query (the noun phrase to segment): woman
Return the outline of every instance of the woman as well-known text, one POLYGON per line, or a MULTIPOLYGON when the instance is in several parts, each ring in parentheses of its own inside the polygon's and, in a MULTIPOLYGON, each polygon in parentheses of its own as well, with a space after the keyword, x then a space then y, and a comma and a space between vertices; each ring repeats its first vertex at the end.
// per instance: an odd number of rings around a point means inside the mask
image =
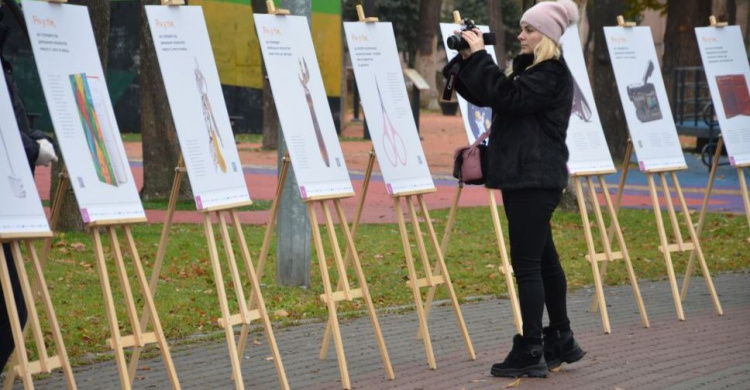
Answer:
POLYGON ((517 280, 524 334, 514 336, 512 349, 504 361, 493 365, 491 375, 505 377, 546 377, 550 369, 580 360, 585 354, 573 338, 566 306, 566 281, 553 240, 550 223, 551 217, 560 200, 568 179, 566 165, 568 154, 565 139, 572 105, 573 83, 572 77, 561 55, 559 41, 566 28, 578 20, 577 6, 570 0, 539 3, 525 12, 520 22, 522 30, 518 37, 522 53, 513 61, 512 72, 508 75, 503 73, 484 49, 481 32, 477 29, 460 33, 469 45, 444 70, 446 77, 455 76, 456 91, 474 105, 491 107, 495 115, 489 139, 489 171, 486 175, 486 187, 501 190, 509 227, 512 266, 517 280), (541 328, 545 304, 550 322, 549 327, 541 328))

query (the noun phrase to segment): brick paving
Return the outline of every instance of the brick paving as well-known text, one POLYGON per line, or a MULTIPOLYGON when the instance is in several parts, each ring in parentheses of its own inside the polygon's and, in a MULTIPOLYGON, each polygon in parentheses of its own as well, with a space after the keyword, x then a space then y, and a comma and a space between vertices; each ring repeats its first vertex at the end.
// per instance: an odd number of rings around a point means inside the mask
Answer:
MULTIPOLYGON (((750 271, 715 276, 714 281, 724 309, 724 316, 715 316, 704 281, 695 277, 684 305, 686 321, 677 320, 667 281, 641 282, 640 287, 651 323, 648 329, 642 327, 631 289, 628 285, 605 288, 613 334, 603 334, 599 314, 588 312, 594 289, 582 289, 569 294, 569 311, 577 338, 588 354, 581 362, 568 366, 544 379, 521 379, 520 389, 697 389, 750 389, 750 271)), ((431 313, 430 326, 438 368, 434 371, 428 368, 422 342, 416 339, 417 319, 415 311, 396 308, 379 312, 380 320, 396 376, 392 382, 386 379, 369 322, 366 317, 342 322, 342 333, 353 389, 500 389, 511 383, 510 379, 490 377, 488 368, 508 352, 514 331, 509 301, 492 297, 483 297, 461 305, 477 355, 476 361, 469 361, 450 306, 439 306, 431 313)), ((276 335, 291 387, 297 389, 340 389, 338 368, 333 347, 328 360, 318 360, 317 355, 325 324, 316 322, 276 330, 276 335)), ((216 341, 196 344, 176 343, 171 352, 184 389, 232 389, 226 343, 221 338, 216 341)), ((243 361, 244 381, 247 389, 278 389, 276 376, 262 332, 253 335, 263 344, 248 346, 243 361)), ((74 369, 79 389, 113 389, 119 386, 114 359, 74 369)), ((155 358, 141 362, 134 389, 169 388, 160 359, 155 358)), ((65 388, 61 375, 57 373, 48 378, 34 382, 37 389, 54 389, 65 388)), ((21 383, 17 381, 14 389, 22 389, 21 383)))

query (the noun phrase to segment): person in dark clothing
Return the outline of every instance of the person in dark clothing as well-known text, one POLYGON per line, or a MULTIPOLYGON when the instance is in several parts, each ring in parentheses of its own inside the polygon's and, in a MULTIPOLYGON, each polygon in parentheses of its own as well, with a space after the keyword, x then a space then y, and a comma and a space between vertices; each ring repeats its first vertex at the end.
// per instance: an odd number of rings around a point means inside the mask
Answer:
POLYGON ((538 3, 525 12, 520 22, 522 30, 518 37, 522 51, 514 60, 508 75, 501 71, 484 48, 481 32, 477 29, 460 32, 469 45, 445 67, 444 75, 454 78, 456 91, 474 105, 491 107, 495 116, 489 137, 487 187, 501 190, 509 228, 512 264, 518 285, 520 306, 523 323, 523 335, 514 336, 512 349, 504 361, 493 365, 490 373, 495 376, 512 377, 524 376, 546 377, 550 369, 580 360, 585 354, 573 337, 566 307, 566 279, 554 244, 550 223, 551 218, 560 201, 568 180, 566 164, 569 156, 565 140, 573 99, 573 79, 561 54, 559 41, 566 28, 578 21, 578 7, 570 0, 538 3), (541 327, 545 305, 550 323, 546 328, 541 327))
MULTIPOLYGON (((0 3, 0 61, 18 126, 26 154, 32 173, 37 165, 47 165, 58 160, 51 139, 44 132, 32 129, 9 63, 2 57, 2 49, 8 34, 8 27, 2 24, 3 16, 6 10, 14 11, 8 7, 2 6, 6 3, 0 3)), ((0 372, 4 368, 15 348, 8 311, 6 305, 3 291, 0 288, 0 372)), ((9 244, 2 244, 9 273, 18 316, 22 326, 25 326, 27 318, 27 311, 12 253, 9 244)))

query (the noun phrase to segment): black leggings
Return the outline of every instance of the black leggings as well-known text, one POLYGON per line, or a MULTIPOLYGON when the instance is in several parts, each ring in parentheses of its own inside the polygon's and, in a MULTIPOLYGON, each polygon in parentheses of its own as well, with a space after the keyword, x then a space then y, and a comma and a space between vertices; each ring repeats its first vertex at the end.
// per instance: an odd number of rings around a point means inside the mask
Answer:
MULTIPOLYGON (((0 372, 4 368, 15 347, 3 291, 0 287, 0 372)), ((18 276, 10 248, 9 244, 2 244, 5 256, 18 314, 22 327, 25 325, 27 318, 27 311, 18 276)), ((1 267, 6 265, 0 264, 1 267)))
POLYGON ((534 343, 541 342, 543 312, 546 305, 551 327, 561 330, 570 330, 570 322, 567 315, 566 299, 567 285, 564 271, 560 263, 551 232, 550 221, 553 213, 560 201, 562 194, 561 189, 521 189, 502 191, 504 207, 508 221, 511 252, 511 261, 518 286, 520 306, 523 323, 524 338, 534 343))

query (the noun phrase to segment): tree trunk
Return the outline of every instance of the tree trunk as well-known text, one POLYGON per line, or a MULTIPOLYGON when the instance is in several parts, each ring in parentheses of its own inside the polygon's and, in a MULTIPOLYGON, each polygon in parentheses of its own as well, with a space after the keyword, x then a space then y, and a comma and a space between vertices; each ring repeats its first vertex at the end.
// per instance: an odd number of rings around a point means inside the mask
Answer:
POLYGON ((713 3, 711 14, 715 16, 719 22, 727 22, 731 25, 736 24, 736 17, 737 5, 736 0, 714 0, 713 3))
POLYGON ((691 66, 701 66, 702 62, 698 49, 694 31, 694 26, 704 26, 708 24, 708 18, 712 10, 711 1, 695 1, 667 0, 668 9, 664 42, 664 51, 662 69, 665 80, 669 80, 673 70, 678 67, 691 66))
MULTIPOLYGON (((70 0, 69 4, 88 6, 89 13, 102 67, 106 76, 108 53, 108 45, 110 30, 110 0, 104 0, 93 2, 82 0, 70 0)), ((58 231, 82 231, 84 227, 78 204, 71 187, 69 186, 59 209, 59 215, 57 225, 52 228, 58 231)), ((51 180, 51 196, 54 201, 54 195, 59 184, 59 178, 63 167, 65 166, 62 154, 58 150, 59 162, 53 165, 51 180)))
MULTIPOLYGON (((262 68, 263 80, 262 84, 263 92, 263 131, 262 148, 266 150, 274 150, 278 148, 278 141, 280 126, 273 96, 268 79, 265 66, 263 63, 262 68)), ((252 0, 251 4, 253 13, 263 14, 268 12, 265 0, 252 0)))
POLYGON ((533 6, 538 1, 534 0, 522 0, 522 11, 524 12, 533 6))
POLYGON ((591 21, 591 29, 594 36, 594 72, 593 85, 597 108, 611 154, 616 164, 623 160, 629 135, 621 103, 617 89, 611 62, 603 32, 603 27, 613 25, 617 16, 622 14, 624 10, 624 0, 597 0, 588 6, 593 7, 593 17, 591 21))
POLYGON ((494 46, 494 50, 497 57, 498 64, 501 69, 505 69, 506 54, 505 41, 505 27, 503 21, 502 8, 501 4, 503 0, 487 0, 488 8, 489 20, 488 24, 491 31, 495 33, 497 40, 496 44, 494 46))
MULTIPOLYGON (((140 52, 140 91, 141 125, 143 156, 143 187, 141 191, 141 198, 145 200, 156 199, 165 199, 169 197, 174 179, 175 169, 181 152, 156 54, 144 6, 161 4, 160 0, 140 0, 141 5, 140 18, 141 23, 140 52)), ((180 199, 192 199, 188 176, 185 175, 181 186, 180 199)))
POLYGON ((438 27, 440 20, 441 0, 421 0, 419 11, 419 23, 417 31, 417 48, 415 60, 415 68, 420 75, 426 80, 430 87, 428 91, 421 91, 421 105, 425 105, 431 110, 439 108, 437 100, 438 93, 436 87, 436 53, 438 34, 438 27))

